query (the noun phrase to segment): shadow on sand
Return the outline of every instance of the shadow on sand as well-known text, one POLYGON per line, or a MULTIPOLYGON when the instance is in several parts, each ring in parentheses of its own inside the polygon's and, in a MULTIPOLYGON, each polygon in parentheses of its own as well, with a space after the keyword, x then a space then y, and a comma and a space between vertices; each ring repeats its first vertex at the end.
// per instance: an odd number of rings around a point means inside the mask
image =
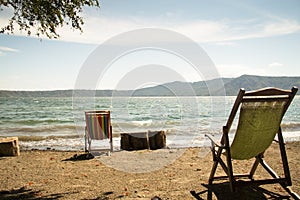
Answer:
POLYGON ((27 189, 26 187, 22 187, 18 189, 6 190, 4 190, 0 191, 0 199, 3 200, 14 200, 18 199, 23 200, 21 199, 40 200, 52 200, 61 198, 70 193, 47 194, 46 196, 42 191, 34 191, 31 189, 27 189))
POLYGON ((198 192, 194 191, 190 191, 190 192, 195 199, 200 200, 206 199, 209 200, 213 199, 214 195, 214 199, 223 200, 232 200, 237 199, 237 200, 241 199, 248 200, 257 200, 276 199, 280 200, 285 199, 294 199, 287 195, 283 195, 269 191, 263 188, 259 187, 244 187, 238 188, 236 192, 231 192, 228 181, 225 183, 214 184, 212 185, 202 184, 203 186, 207 188, 207 190, 202 191, 198 192))
POLYGON ((93 159, 95 157, 90 153, 84 153, 82 154, 75 154, 73 157, 62 160, 63 161, 81 161, 93 159))

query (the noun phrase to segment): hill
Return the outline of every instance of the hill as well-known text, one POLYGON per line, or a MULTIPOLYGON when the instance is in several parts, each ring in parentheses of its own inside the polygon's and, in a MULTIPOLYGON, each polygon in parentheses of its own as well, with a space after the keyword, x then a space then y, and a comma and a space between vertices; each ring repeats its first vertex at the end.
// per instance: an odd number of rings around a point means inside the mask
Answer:
POLYGON ((300 77, 275 77, 259 76, 247 75, 243 75, 237 78, 227 78, 215 79, 207 81, 201 81, 192 83, 182 82, 174 82, 161 85, 150 88, 147 88, 136 90, 133 95, 136 96, 191 96, 195 95, 197 96, 218 95, 222 95, 222 84, 220 84, 220 80, 223 82, 227 97, 228 96, 235 96, 238 92, 240 88, 245 88, 247 92, 250 90, 254 90, 266 87, 275 87, 283 89, 290 89, 294 86, 300 87, 300 77), (209 85, 210 90, 211 91, 207 90, 209 85))
POLYGON ((228 83, 225 84, 226 94, 229 95, 236 95, 239 89, 241 88, 245 88, 247 90, 245 91, 260 89, 258 88, 271 87, 275 87, 283 89, 291 89, 293 86, 300 87, 300 77, 284 77, 286 76, 278 77, 257 76, 249 75, 244 75, 234 79, 228 83))
POLYGON ((193 82, 194 83, 185 82, 181 82, 177 81, 156 86, 152 87, 144 88, 136 90, 124 90, 120 91, 116 90, 99 90, 95 91, 91 90, 65 90, 43 91, 0 91, 0 97, 72 97, 75 93, 77 97, 78 96, 195 96, 222 95, 223 87, 224 86, 227 96, 235 96, 240 88, 244 88, 247 90, 255 90, 260 88, 269 87, 275 87, 283 89, 289 89, 294 86, 300 87, 300 77, 284 77, 286 76, 279 77, 259 76, 247 75, 243 75, 236 78, 222 78, 205 81, 193 82))

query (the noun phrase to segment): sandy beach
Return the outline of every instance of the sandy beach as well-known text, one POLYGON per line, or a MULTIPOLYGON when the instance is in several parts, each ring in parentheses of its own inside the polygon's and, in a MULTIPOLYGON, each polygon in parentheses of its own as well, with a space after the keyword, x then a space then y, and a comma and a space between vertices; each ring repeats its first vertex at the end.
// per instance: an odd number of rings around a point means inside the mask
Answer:
MULTIPOLYGON (((21 155, 17 157, 0 157, 0 199, 98 199, 152 199, 158 199, 210 199, 207 184, 208 178, 212 164, 211 155, 208 148, 189 148, 187 149, 166 149, 151 151, 136 151, 130 152, 124 151, 114 152, 110 157, 103 155, 90 159, 81 152, 37 151, 21 151, 21 155)), ((241 188, 235 193, 230 193, 228 181, 215 182, 217 184, 209 191, 212 191, 212 199, 254 199, 289 199, 288 193, 281 188, 279 184, 267 185, 254 188, 241 188)), ((296 193, 300 194, 300 187, 299 156, 300 142, 293 142, 286 145, 293 186, 291 187, 296 193)), ((277 145, 273 144, 264 155, 266 160, 280 175, 283 170, 279 170, 281 162, 277 145)), ((240 161, 235 163, 234 171, 240 173, 247 171, 251 164, 251 162, 240 161)), ((256 173, 256 177, 264 176, 265 172, 260 167, 256 173)))

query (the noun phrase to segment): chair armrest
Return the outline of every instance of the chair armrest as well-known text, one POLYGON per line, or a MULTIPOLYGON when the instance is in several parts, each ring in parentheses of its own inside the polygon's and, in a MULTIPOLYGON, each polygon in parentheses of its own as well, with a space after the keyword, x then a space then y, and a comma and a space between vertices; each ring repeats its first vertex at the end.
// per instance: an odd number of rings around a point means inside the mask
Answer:
POLYGON ((214 146, 216 146, 220 148, 224 148, 224 144, 223 146, 213 135, 209 134, 205 134, 205 136, 209 138, 214 146))

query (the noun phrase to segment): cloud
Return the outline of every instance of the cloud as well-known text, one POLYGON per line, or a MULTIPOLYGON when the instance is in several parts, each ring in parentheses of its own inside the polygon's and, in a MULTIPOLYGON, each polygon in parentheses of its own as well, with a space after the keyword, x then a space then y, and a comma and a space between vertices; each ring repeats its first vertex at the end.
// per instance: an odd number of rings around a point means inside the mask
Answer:
POLYGON ((6 52, 15 52, 13 53, 19 52, 19 50, 4 46, 0 46, 0 56, 5 56, 6 54, 6 52))
POLYGON ((216 64, 216 66, 221 77, 227 77, 231 78, 234 77, 238 77, 245 74, 253 75, 256 74, 264 75, 268 75, 268 73, 265 69, 261 68, 257 68, 241 64, 216 64))
POLYGON ((266 36, 271 35, 281 35, 288 34, 296 32, 300 30, 300 26, 299 23, 293 20, 283 20, 277 23, 274 23, 268 24, 264 27, 263 32, 266 36))
POLYGON ((4 46, 0 46, 0 51, 5 52, 19 52, 19 50, 17 49, 12 48, 4 46))
POLYGON ((300 73, 298 72, 297 74, 297 70, 290 68, 289 67, 291 66, 286 66, 283 64, 278 62, 274 62, 264 67, 255 66, 253 65, 238 64, 234 63, 232 64, 224 63, 216 64, 216 67, 221 77, 227 77, 231 78, 234 77, 238 77, 245 74, 251 75, 272 76, 292 76, 300 73), (294 71, 294 74, 290 74, 290 71, 294 71), (287 68, 291 69, 287 71, 287 68), (275 68, 277 69, 272 69, 275 68))
POLYGON ((299 31, 300 29, 300 25, 297 21, 291 20, 285 20, 281 21, 276 21, 254 25, 247 28, 244 34, 233 34, 231 38, 228 39, 231 40, 241 40, 245 39, 262 38, 276 36, 284 35, 294 33, 299 31))
POLYGON ((145 18, 119 19, 100 17, 99 18, 90 16, 86 18, 86 23, 83 28, 84 32, 81 34, 76 31, 74 32, 65 27, 60 30, 61 39, 67 41, 98 44, 116 35, 129 31, 141 28, 159 28, 171 30, 185 35, 195 41, 203 43, 212 42, 221 45, 234 45, 234 41, 248 39, 270 37, 294 33, 300 31, 300 25, 297 21, 291 20, 282 20, 278 21, 262 22, 258 20, 233 21, 231 20, 199 20, 175 22, 170 21, 165 23, 163 20, 145 18))
MULTIPOLYGON (((218 45, 234 45, 234 41, 257 38, 261 38, 284 35, 294 33, 300 31, 300 22, 295 20, 276 17, 272 15, 258 13, 257 18, 237 19, 218 19, 214 20, 194 19, 187 19, 176 17, 169 17, 176 14, 170 12, 165 14, 164 16, 146 17, 130 16, 127 15, 123 17, 108 16, 104 16, 94 12, 89 13, 85 12, 83 15, 85 23, 83 27, 83 34, 79 31, 70 29, 70 26, 65 26, 57 30, 61 36, 60 40, 64 41, 73 42, 93 44, 99 44, 114 36, 125 32, 143 28, 156 28, 172 30, 187 36, 188 37, 197 42, 204 43, 214 43, 218 45)), ((0 26, 4 26, 7 22, 9 16, 1 16, 0 21, 0 26)), ((17 33, 16 31, 15 35, 25 35, 25 33, 17 33)), ((34 35, 34 30, 32 32, 34 35)))
POLYGON ((222 42, 217 42, 214 44, 221 46, 238 46, 238 44, 234 42, 229 41, 226 41, 222 42))
POLYGON ((285 66, 283 64, 278 62, 273 62, 275 63, 271 63, 267 66, 274 68, 272 67, 280 67, 285 66))

